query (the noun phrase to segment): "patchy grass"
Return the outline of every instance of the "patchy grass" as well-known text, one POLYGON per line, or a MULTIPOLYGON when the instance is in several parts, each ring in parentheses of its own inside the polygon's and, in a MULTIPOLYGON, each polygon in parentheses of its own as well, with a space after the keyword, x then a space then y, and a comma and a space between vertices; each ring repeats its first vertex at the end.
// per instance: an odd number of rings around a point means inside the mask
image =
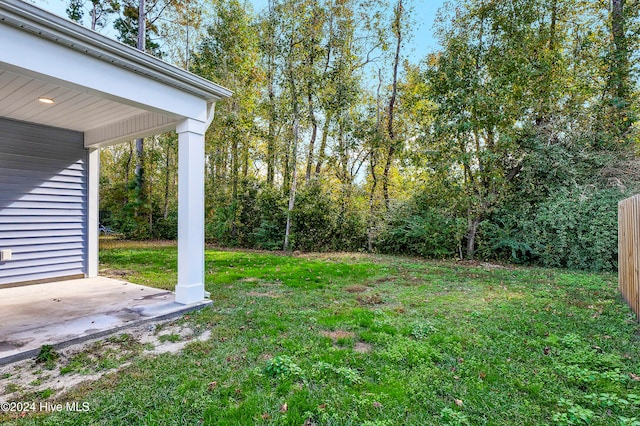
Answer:
MULTIPOLYGON (((206 254, 206 285, 215 305, 191 315, 183 321, 191 327, 210 330, 210 340, 188 343, 181 354, 133 355, 127 366, 94 382, 77 386, 53 402, 81 401, 90 404, 88 412, 29 413, 17 420, 19 414, 0 416, 8 424, 209 424, 232 425, 275 424, 308 425, 637 425, 640 420, 640 328, 616 292, 616 276, 543 269, 512 268, 486 264, 463 264, 357 254, 288 255, 253 252, 208 250, 206 254)), ((101 263, 107 269, 131 272, 126 278, 137 283, 172 289, 175 281, 176 248, 171 245, 131 246, 124 242, 114 242, 112 247, 101 249, 101 263)), ((79 358, 72 368, 98 370, 97 359, 79 358)))

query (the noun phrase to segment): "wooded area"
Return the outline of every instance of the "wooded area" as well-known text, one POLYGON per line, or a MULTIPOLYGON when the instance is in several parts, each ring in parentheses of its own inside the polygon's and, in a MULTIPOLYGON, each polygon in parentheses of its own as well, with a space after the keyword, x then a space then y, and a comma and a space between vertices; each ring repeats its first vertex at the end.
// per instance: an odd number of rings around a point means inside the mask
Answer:
MULTIPOLYGON (((448 257, 475 258, 594 270, 614 270, 617 266, 617 202, 640 190, 638 151, 638 79, 640 24, 638 0, 454 0, 441 9, 435 27, 441 49, 417 61, 407 53, 406 41, 417 36, 410 0, 271 0, 259 14, 244 0, 147 0, 146 9, 136 1, 72 0, 67 13, 78 21, 87 12, 95 29, 112 22, 120 39, 233 90, 233 98, 217 105, 216 117, 207 134, 206 233, 208 241, 227 246, 297 250, 358 250, 409 254, 433 258, 448 257), (146 37, 139 37, 138 16, 146 16, 146 37)), ((101 152, 101 221, 130 238, 175 238, 177 218, 177 141, 174 133, 111 147, 101 152)))

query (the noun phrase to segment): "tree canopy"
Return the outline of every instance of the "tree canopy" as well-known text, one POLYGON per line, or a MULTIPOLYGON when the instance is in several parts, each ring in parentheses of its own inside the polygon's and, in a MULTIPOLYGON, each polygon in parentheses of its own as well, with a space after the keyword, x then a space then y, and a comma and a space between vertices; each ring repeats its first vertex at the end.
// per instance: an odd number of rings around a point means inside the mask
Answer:
MULTIPOLYGON (((599 270, 615 269, 617 260, 617 201, 639 190, 638 135, 639 5, 637 0, 590 1, 586 0, 454 0, 442 7, 434 29, 440 47, 419 61, 408 55, 406 41, 417 36, 411 0, 270 0, 264 9, 256 12, 246 0, 214 0, 187 7, 179 2, 148 2, 147 50, 235 91, 233 97, 219 105, 207 137, 207 240, 224 245, 273 249, 320 250, 366 250, 436 257, 464 257, 599 270)), ((146 211, 142 218, 134 205, 136 149, 131 143, 102 150, 102 220, 132 238, 175 238, 177 161, 176 136, 168 133, 147 142, 144 150, 146 211)), ((121 3, 91 1, 91 11, 113 14, 119 36, 125 43, 137 36, 138 3, 133 0, 121 3)), ((71 18, 82 19, 82 4, 74 0, 68 5, 71 18)))

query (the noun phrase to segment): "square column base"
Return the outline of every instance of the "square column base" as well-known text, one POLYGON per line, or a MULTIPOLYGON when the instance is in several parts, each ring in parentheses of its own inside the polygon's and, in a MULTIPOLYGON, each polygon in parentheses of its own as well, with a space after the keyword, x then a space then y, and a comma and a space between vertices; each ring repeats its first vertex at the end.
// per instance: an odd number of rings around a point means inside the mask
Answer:
POLYGON ((205 291, 204 284, 198 284, 184 285, 178 284, 175 289, 175 302, 182 304, 189 304, 201 302, 205 299, 205 291))

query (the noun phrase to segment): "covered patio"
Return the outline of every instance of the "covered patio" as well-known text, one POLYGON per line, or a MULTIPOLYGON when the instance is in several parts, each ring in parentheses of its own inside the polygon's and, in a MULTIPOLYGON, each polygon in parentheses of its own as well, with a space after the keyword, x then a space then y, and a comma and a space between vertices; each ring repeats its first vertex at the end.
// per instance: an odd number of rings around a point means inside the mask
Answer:
MULTIPOLYGON (((49 321, 67 325, 70 330, 79 323, 65 323, 66 314, 78 313, 90 299, 104 306, 115 283, 85 279, 98 277, 99 151, 101 147, 175 130, 179 140, 178 205, 178 279, 174 292, 164 294, 165 301, 188 307, 199 306, 204 300, 204 135, 213 118, 215 103, 231 95, 227 89, 20 0, 0 0, 0 39, 4 41, 0 54, 0 307, 3 336, 0 341, 15 341, 22 332, 35 334, 35 329, 11 329, 12 311, 23 321, 36 320, 43 305, 36 303, 38 288, 51 300, 77 300, 73 303, 56 302, 59 309, 48 311, 49 321), (63 281, 79 278, 72 286, 74 295, 57 296, 54 290, 63 281), (21 287, 35 284, 33 288, 21 287)), ((124 312, 146 304, 133 297, 124 312)), ((122 284, 116 284, 115 293, 121 293, 122 284)), ((151 288, 139 292, 151 295, 151 288)))
POLYGON ((148 322, 165 320, 205 306, 211 303, 207 300, 187 305, 175 302, 173 292, 147 287, 105 277, 95 277, 8 288, 3 289, 0 303, 0 365, 35 356, 43 345, 51 345, 59 348, 108 335, 133 326, 137 326, 148 322))

